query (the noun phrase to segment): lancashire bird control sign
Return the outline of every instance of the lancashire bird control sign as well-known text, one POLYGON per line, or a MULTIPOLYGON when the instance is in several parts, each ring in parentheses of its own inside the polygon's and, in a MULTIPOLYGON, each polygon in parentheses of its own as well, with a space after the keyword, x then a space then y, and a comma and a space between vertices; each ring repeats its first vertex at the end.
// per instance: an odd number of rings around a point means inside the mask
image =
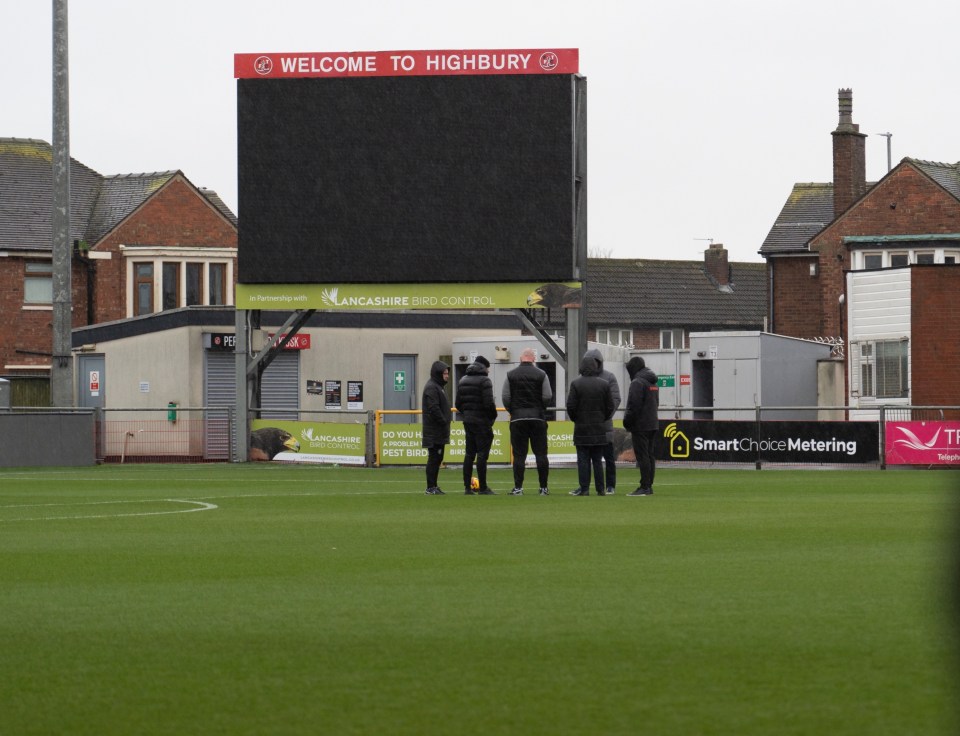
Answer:
POLYGON ((569 281, 549 283, 522 283, 346 284, 236 284, 236 306, 241 309, 254 309, 393 310, 428 309, 501 309, 580 308, 582 304, 582 282, 569 281))

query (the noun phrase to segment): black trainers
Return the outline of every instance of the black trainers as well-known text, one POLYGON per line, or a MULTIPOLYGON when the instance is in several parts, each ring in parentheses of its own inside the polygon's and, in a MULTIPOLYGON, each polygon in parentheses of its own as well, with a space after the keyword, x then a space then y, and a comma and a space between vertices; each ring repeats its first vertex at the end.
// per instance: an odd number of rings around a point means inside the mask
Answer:
POLYGON ((446 495, 439 487, 426 488, 425 493, 427 495, 446 495))
POLYGON ((653 495, 652 489, 637 488, 636 490, 626 495, 635 497, 638 496, 648 496, 653 495))
POLYGON ((574 496, 589 496, 589 490, 578 488, 571 491, 569 495, 574 496))
POLYGON ((615 488, 613 487, 607 487, 604 494, 610 496, 615 495, 615 488))
POLYGON ((477 495, 477 492, 476 492, 470 488, 466 488, 468 489, 465 489, 464 495, 477 495))
POLYGON ((606 491, 602 489, 598 489, 597 491, 597 495, 599 496, 603 496, 607 495, 606 491))
POLYGON ((539 495, 541 496, 545 496, 549 495, 549 491, 547 487, 543 487, 539 489, 539 495))
POLYGON ((492 489, 488 487, 483 487, 477 491, 477 495, 496 495, 492 489))
POLYGON ((510 495, 519 496, 523 495, 523 489, 519 487, 515 487, 510 493, 510 495))

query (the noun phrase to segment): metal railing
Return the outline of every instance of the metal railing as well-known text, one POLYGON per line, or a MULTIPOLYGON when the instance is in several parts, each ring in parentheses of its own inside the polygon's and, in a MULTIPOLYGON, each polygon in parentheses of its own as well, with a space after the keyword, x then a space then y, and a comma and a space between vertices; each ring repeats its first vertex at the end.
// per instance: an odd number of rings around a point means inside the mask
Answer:
MULTIPOLYGON (((94 414, 95 452, 97 462, 112 463, 150 462, 242 462, 248 459, 237 457, 236 420, 234 407, 166 407, 152 408, 56 408, 14 407, 1 411, 5 414, 48 415, 94 414)), ((863 407, 846 406, 660 407, 661 430, 671 421, 711 421, 719 425, 728 420, 755 424, 759 432, 781 422, 847 423, 853 411, 858 423, 878 423, 878 459, 869 465, 885 468, 887 464, 887 424, 891 422, 934 422, 945 427, 938 441, 952 443, 945 451, 950 456, 958 454, 960 405, 928 406, 898 406, 873 406, 874 416, 866 416, 863 407)), ((359 411, 315 411, 283 410, 284 421, 363 425, 364 465, 375 466, 380 422, 390 414, 412 414, 412 425, 419 425, 419 412, 359 411)), ((757 455, 756 467, 778 464, 775 460, 757 455)), ((273 418, 278 410, 262 410, 259 414, 265 419, 273 418)), ((566 412, 558 406, 556 413, 558 421, 566 419, 566 412)), ((616 427, 623 416, 620 409, 615 418, 616 427)), ((499 422, 504 423, 508 416, 501 410, 499 422)), ((823 465, 811 460, 810 465, 823 465)))

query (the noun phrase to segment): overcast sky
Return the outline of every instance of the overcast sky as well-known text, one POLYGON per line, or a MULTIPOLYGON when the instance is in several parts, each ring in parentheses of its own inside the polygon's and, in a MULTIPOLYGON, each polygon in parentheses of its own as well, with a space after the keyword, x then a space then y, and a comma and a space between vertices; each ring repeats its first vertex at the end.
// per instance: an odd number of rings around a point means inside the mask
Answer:
MULTIPOLYGON (((794 183, 831 181, 831 132, 837 124, 837 89, 850 86, 854 93, 853 118, 867 138, 867 177, 875 181, 887 172, 887 139, 875 133, 892 132, 893 162, 909 157, 952 163, 960 161, 960 97, 956 74, 960 3, 937 0, 808 0, 803 3, 768 0, 606 1, 485 0, 476 4, 451 0, 343 0, 334 3, 315 0, 73 0, 69 12, 71 156, 104 175, 180 169, 197 186, 215 189, 236 212, 236 82, 233 76, 233 53, 458 49, 579 48, 581 73, 588 78, 589 248, 612 256, 698 260, 710 239, 725 244, 732 260, 761 261, 757 252, 794 183)), ((52 140, 51 72, 52 2, 37 0, 0 0, 0 136, 52 140)))

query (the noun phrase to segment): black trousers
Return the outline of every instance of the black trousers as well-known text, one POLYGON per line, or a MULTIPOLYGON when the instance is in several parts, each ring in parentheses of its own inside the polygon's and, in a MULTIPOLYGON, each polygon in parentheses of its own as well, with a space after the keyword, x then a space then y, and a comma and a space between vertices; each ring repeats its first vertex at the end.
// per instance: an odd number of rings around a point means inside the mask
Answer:
POLYGON ((603 459, 604 451, 604 446, 596 445, 591 446, 580 445, 576 446, 579 489, 589 492, 591 469, 592 469, 598 495, 605 490, 604 485, 603 459))
POLYGON ((647 489, 652 489, 656 468, 656 443, 659 430, 647 430, 632 433, 632 441, 638 467, 640 471, 640 488, 647 489))
POLYGON ((440 467, 443 461, 445 449, 445 445, 437 445, 426 448, 428 453, 426 468, 426 478, 427 488, 438 487, 438 476, 440 467))
POLYGON ((605 468, 606 488, 616 488, 616 458, 613 443, 607 443, 602 449, 605 468))
POLYGON ((463 466, 463 479, 465 489, 469 489, 473 472, 474 460, 476 463, 477 477, 481 488, 487 488, 487 463, 493 440, 493 430, 491 426, 476 425, 464 423, 465 435, 465 454, 463 466))
POLYGON ((522 488, 525 474, 525 465, 529 447, 535 455, 540 489, 548 487, 549 464, 547 456, 547 422, 540 420, 517 420, 510 423, 511 446, 513 455, 513 466, 514 484, 516 488, 522 488))

